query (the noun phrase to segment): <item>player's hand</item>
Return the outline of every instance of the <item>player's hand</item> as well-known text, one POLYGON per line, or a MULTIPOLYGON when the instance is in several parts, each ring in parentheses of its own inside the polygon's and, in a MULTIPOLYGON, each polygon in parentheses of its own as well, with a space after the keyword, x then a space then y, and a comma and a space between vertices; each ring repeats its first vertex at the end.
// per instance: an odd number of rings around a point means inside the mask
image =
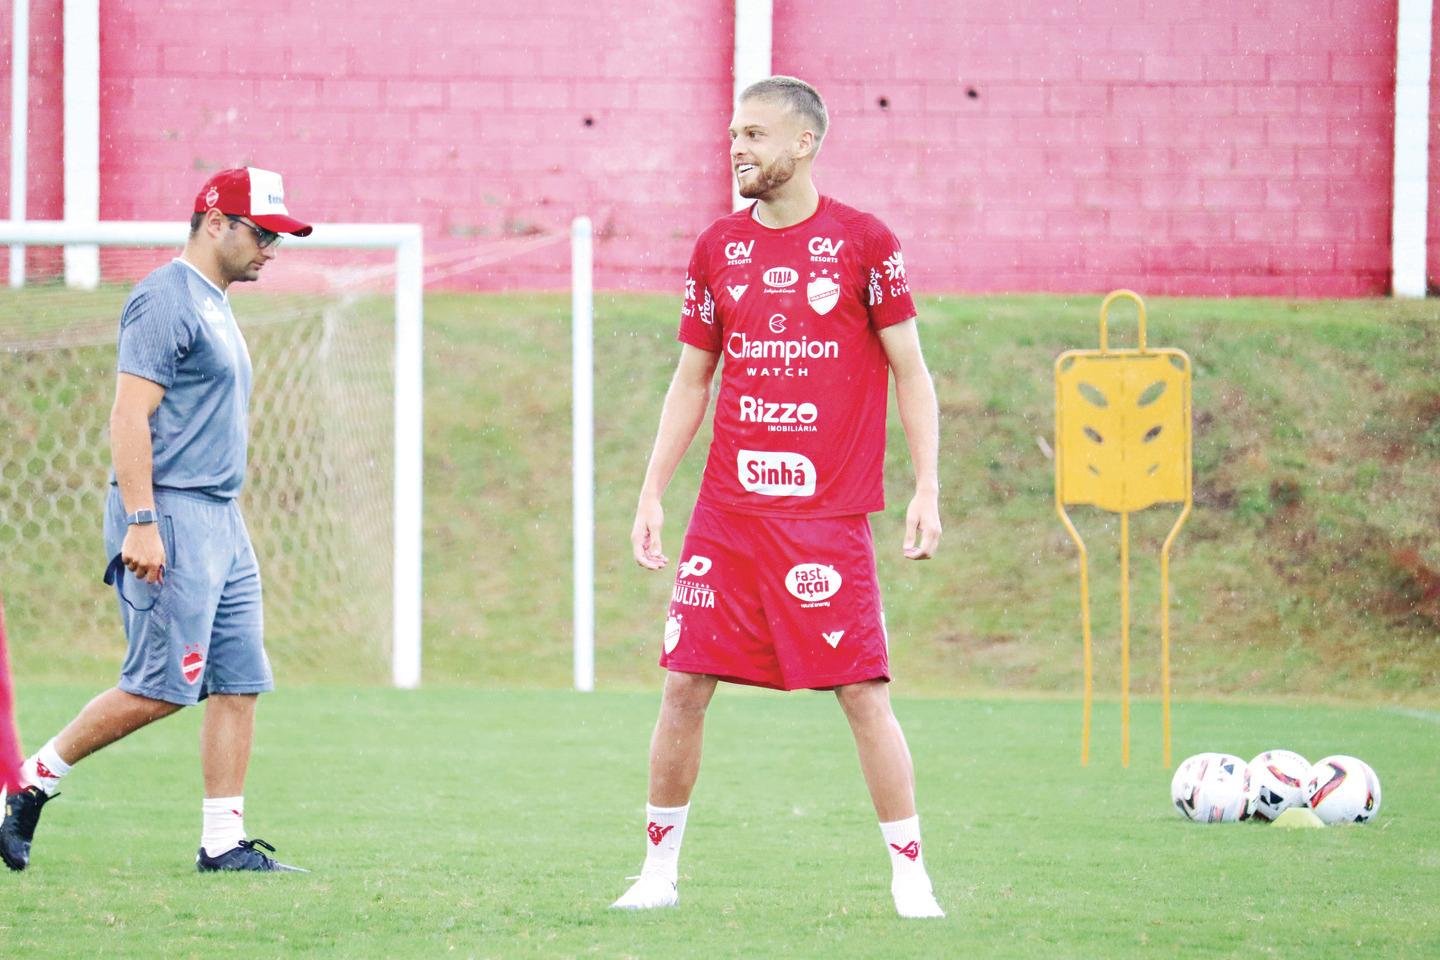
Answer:
POLYGON ((942 531, 939 513, 937 493, 917 492, 907 507, 905 534, 902 546, 905 557, 916 561, 934 557, 942 531))
POLYGON ((163 583, 163 574, 166 561, 166 554, 158 523, 129 525, 121 550, 122 563, 138 578, 152 584, 163 583))
POLYGON ((642 496, 631 533, 632 548, 635 561, 642 567, 649 570, 660 570, 666 566, 668 559, 663 553, 661 543, 661 530, 663 523, 663 510, 658 499, 642 496))

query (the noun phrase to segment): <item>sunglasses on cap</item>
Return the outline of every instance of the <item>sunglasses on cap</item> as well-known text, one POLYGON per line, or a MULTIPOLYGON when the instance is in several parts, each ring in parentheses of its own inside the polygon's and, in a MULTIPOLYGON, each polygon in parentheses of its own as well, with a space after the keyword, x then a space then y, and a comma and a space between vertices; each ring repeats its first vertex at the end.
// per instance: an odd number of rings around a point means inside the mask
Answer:
POLYGON ((224 214, 230 221, 246 227, 254 233, 258 247, 263 250, 277 247, 281 242, 283 236, 279 233, 263 228, 244 219, 237 215, 224 214))

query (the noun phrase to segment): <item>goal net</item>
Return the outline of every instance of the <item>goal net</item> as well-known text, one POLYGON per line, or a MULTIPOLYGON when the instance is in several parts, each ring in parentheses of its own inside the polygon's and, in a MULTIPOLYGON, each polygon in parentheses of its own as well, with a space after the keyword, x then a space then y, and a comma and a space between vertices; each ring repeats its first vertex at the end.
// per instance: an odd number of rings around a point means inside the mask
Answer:
MULTIPOLYGON (((262 564, 267 647, 278 672, 290 678, 413 685, 419 682, 420 390, 421 256, 418 226, 327 225, 308 238, 289 238, 257 283, 233 284, 228 291, 254 365, 248 476, 239 501, 262 564)), ((117 319, 132 284, 178 255, 186 234, 184 224, 109 223, 97 224, 0 224, 0 244, 27 244, 25 285, 0 289, 0 569, 15 671, 33 681, 64 680, 117 669, 122 642, 114 594, 100 583, 104 565, 101 520, 110 460, 108 419, 114 392, 117 319), (99 244, 100 282, 87 290, 66 286, 63 245, 99 244)))

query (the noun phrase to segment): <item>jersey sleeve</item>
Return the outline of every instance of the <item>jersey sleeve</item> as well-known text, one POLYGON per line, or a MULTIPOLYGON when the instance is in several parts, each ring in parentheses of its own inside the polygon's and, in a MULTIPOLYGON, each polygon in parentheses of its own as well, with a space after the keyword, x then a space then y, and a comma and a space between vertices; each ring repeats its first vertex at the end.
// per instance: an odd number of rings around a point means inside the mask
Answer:
POLYGON ((168 389, 174 382, 177 362, 188 348, 189 338, 180 317, 174 311, 163 309, 163 298, 156 296, 153 291, 140 291, 131 296, 122 313, 118 345, 117 371, 146 379, 168 389))
POLYGON ((884 224, 873 219, 862 252, 862 281, 865 285, 865 300, 872 327, 877 330, 903 322, 917 316, 910 290, 906 266, 898 239, 884 224))
POLYGON ((720 352, 722 345, 722 337, 716 315, 715 300, 709 287, 708 250, 706 238, 703 234, 697 241, 687 271, 680 325, 677 340, 710 352, 720 352))

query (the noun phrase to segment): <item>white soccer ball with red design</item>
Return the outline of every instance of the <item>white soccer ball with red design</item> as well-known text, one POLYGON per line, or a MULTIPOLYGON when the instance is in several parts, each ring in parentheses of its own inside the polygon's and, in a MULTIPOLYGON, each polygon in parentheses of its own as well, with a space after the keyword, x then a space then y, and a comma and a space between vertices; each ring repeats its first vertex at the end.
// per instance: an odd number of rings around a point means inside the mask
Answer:
POLYGON ((1368 822, 1377 815, 1381 805, 1381 786, 1377 775, 1367 763, 1355 757, 1344 755, 1334 755, 1323 758, 1315 763, 1306 782, 1306 800, 1316 816, 1327 824, 1368 822))
POLYGON ((1274 821, 1284 809, 1294 806, 1304 806, 1306 802, 1305 788, 1311 774, 1311 764, 1302 756, 1289 750, 1271 750, 1260 754, 1250 761, 1246 771, 1246 794, 1249 814, 1261 820, 1274 821))
POLYGON ((1195 807, 1206 762, 1220 755, 1212 752, 1207 752, 1188 757, 1178 766, 1172 778, 1171 789, 1172 804, 1185 819, 1195 819, 1195 807))
POLYGON ((1247 803, 1244 789, 1246 764, 1237 756, 1220 753, 1205 753, 1189 758, 1181 764, 1172 780, 1172 801, 1181 814, 1196 822, 1230 822, 1245 819, 1247 803))

